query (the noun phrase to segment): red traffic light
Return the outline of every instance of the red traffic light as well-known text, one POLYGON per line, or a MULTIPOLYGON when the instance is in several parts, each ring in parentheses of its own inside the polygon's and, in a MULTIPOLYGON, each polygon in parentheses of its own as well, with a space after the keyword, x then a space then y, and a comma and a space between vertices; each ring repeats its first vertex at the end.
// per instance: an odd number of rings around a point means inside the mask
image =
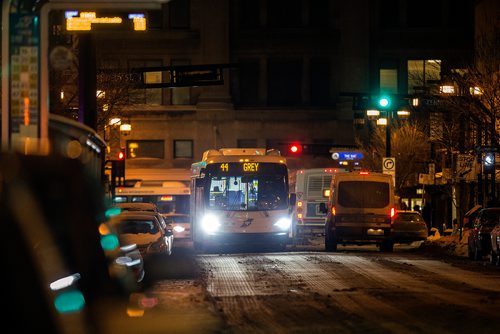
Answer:
POLYGON ((302 145, 297 143, 292 143, 294 144, 290 144, 288 148, 289 153, 297 155, 302 153, 302 145))
POLYGON ((124 160, 125 158, 125 150, 123 149, 122 148, 118 154, 118 159, 120 160, 124 160))

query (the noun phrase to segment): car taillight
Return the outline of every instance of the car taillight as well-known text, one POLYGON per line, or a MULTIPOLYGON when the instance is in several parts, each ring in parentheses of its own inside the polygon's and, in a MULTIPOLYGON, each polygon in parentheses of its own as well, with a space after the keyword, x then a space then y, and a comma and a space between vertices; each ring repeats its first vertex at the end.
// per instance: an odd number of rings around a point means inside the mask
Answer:
POLYGON ((334 206, 333 205, 331 209, 332 215, 336 216, 334 215, 336 215, 336 210, 334 206))
POLYGON ((390 215, 391 219, 394 219, 396 215, 396 211, 395 208, 391 208, 390 215))

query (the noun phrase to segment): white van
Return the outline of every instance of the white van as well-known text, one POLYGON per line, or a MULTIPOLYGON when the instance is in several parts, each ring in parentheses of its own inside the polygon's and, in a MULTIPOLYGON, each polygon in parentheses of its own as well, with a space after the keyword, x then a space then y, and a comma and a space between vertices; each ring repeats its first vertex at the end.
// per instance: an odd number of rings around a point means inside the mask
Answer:
POLYGON ((391 228, 392 220, 396 212, 393 179, 391 175, 381 173, 357 171, 353 172, 339 173, 333 176, 330 188, 330 194, 327 206, 323 204, 320 209, 327 213, 325 224, 325 251, 336 251, 338 244, 378 244, 381 251, 393 252, 393 242, 391 238, 391 228))

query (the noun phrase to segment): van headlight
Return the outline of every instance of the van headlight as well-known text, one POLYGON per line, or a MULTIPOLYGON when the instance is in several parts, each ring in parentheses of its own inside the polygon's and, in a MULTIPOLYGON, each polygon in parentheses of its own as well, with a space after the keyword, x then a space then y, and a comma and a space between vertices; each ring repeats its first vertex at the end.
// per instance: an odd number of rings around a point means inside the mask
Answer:
POLYGON ((284 218, 280 218, 274 225, 283 230, 285 230, 289 228, 291 224, 291 220, 290 218, 282 217, 284 218))
POLYGON ((203 217, 203 218, 201 222, 201 225, 203 229, 206 233, 212 233, 216 232, 219 228, 220 227, 220 223, 218 217, 212 214, 208 214, 203 217))

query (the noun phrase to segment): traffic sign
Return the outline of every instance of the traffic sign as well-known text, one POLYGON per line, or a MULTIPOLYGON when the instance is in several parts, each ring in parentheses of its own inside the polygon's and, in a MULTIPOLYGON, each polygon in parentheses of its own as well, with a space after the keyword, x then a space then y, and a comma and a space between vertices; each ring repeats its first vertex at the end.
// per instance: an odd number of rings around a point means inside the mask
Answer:
POLYGON ((395 185, 396 169, 396 161, 394 157, 384 157, 383 160, 383 173, 392 175, 394 183, 395 185))

